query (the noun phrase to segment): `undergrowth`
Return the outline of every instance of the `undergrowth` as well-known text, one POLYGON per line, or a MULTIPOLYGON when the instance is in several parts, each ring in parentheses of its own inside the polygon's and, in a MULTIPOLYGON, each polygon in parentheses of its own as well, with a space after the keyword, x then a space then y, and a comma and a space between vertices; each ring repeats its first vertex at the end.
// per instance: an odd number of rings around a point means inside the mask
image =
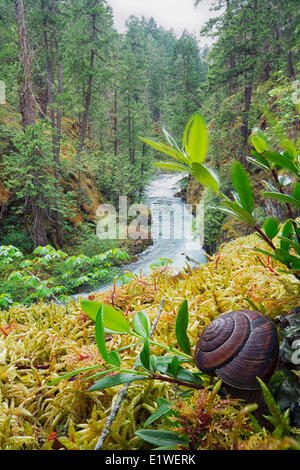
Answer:
MULTIPOLYGON (((86 450, 93 449, 102 431, 115 400, 119 387, 92 392, 88 391, 93 383, 93 379, 85 380, 95 368, 105 371, 106 366, 99 353, 95 340, 94 323, 83 312, 79 303, 71 302, 64 308, 55 304, 38 303, 30 306, 16 305, 0 312, 0 449, 52 449, 61 448, 86 450), (60 376, 78 369, 84 369, 76 375, 52 385, 60 376)), ((104 293, 92 295, 92 299, 100 300, 122 310, 130 322, 137 311, 144 310, 153 322, 163 297, 165 301, 163 311, 153 337, 158 342, 162 341, 169 346, 174 345, 176 313, 184 299, 188 298, 190 320, 188 333, 193 351, 201 331, 215 318, 225 312, 246 308, 255 308, 272 318, 286 314, 293 308, 300 305, 300 284, 294 276, 279 272, 282 267, 279 262, 251 249, 257 247, 264 248, 264 242, 254 234, 227 244, 206 264, 193 269, 187 265, 185 271, 175 274, 169 266, 155 268, 148 277, 138 276, 126 285, 112 288, 104 293)), ((146 422, 157 409, 159 398, 175 403, 177 411, 184 410, 182 417, 195 411, 196 403, 205 403, 217 381, 206 378, 203 390, 192 391, 192 395, 185 395, 188 389, 157 381, 141 381, 130 386, 128 396, 122 403, 103 448, 107 450, 128 449, 149 449, 154 447, 135 433, 143 430, 146 422)), ((258 428, 251 422, 242 402, 236 401, 225 421, 213 414, 209 425, 219 424, 221 434, 217 436, 224 448, 257 449, 283 449, 297 446, 295 439, 288 436, 276 437, 269 430, 258 428), (221 436, 225 425, 227 434, 223 440, 221 436)), ((138 352, 135 347, 126 349, 131 340, 127 335, 107 335, 107 350, 118 349, 123 362, 128 368, 132 368, 138 352)), ((207 432, 204 426, 203 441, 205 448, 212 449, 207 432)), ((221 399, 217 393, 213 409, 221 399)), ((220 402, 220 410, 226 411, 225 403, 220 402)), ((155 429, 160 429, 161 424, 153 424, 155 429)))

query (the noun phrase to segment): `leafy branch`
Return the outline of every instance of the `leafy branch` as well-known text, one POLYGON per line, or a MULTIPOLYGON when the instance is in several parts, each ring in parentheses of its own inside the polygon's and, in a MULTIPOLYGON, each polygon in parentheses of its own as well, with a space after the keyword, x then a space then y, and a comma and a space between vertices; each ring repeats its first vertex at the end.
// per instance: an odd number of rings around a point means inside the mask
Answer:
POLYGON ((280 234, 280 224, 278 220, 272 217, 267 219, 262 228, 256 219, 254 209, 254 196, 247 171, 239 161, 234 162, 231 169, 231 177, 233 188, 233 201, 220 191, 220 185, 218 177, 205 163, 209 141, 205 122, 199 114, 194 114, 187 123, 183 136, 181 148, 174 139, 164 128, 163 131, 168 145, 161 142, 155 142, 147 139, 141 138, 144 142, 170 157, 172 161, 157 162, 157 166, 170 170, 185 172, 191 175, 202 185, 215 192, 221 200, 221 206, 213 208, 223 211, 226 215, 234 216, 254 229, 257 233, 268 245, 273 252, 255 249, 285 265, 290 272, 300 281, 300 226, 296 219, 293 208, 300 208, 300 152, 298 146, 288 139, 282 139, 283 150, 281 153, 269 149, 262 133, 257 132, 251 136, 251 141, 254 148, 247 160, 268 173, 275 182, 275 187, 271 182, 265 181, 268 190, 262 193, 263 198, 279 201, 286 209, 288 219, 284 223, 280 234), (280 240, 280 247, 277 249, 273 241, 277 235, 280 240), (290 173, 291 177, 284 176, 283 171, 290 173), (285 188, 294 186, 287 194, 285 188))

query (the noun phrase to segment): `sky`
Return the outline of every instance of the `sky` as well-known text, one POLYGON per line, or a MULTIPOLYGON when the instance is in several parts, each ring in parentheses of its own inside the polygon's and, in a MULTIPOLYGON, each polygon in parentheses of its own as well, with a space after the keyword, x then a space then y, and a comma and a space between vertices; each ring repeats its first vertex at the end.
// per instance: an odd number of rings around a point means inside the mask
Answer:
MULTIPOLYGON (((217 13, 209 11, 214 0, 202 0, 195 9, 194 4, 194 0, 107 0, 107 3, 112 7, 114 14, 115 26, 119 32, 125 32, 125 21, 130 15, 134 15, 140 18, 144 16, 147 18, 153 17, 156 21, 157 25, 163 27, 168 30, 173 29, 176 35, 179 37, 185 28, 190 32, 194 32, 198 35, 200 30, 207 20, 217 13)), ((204 43, 209 43, 209 40, 204 40, 204 43)))

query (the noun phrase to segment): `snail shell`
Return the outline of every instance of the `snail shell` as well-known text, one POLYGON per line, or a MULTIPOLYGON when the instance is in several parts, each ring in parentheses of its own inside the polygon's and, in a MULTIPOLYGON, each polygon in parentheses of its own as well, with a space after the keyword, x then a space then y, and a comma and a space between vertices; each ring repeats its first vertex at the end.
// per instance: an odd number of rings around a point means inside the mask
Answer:
POLYGON ((196 347, 195 356, 195 363, 202 372, 214 372, 225 383, 235 388, 253 390, 260 388, 256 376, 267 383, 273 374, 277 365, 279 346, 277 331, 272 321, 263 314, 248 310, 240 310, 223 314, 207 326, 200 337, 196 347))

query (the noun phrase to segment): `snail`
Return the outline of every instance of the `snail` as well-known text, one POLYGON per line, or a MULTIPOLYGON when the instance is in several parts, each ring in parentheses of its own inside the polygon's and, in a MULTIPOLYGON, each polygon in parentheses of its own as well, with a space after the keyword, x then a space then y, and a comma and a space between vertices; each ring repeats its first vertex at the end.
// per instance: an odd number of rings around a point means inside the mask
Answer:
POLYGON ((256 377, 267 383, 273 375, 278 361, 279 343, 276 327, 271 320, 264 315, 255 311, 247 310, 238 310, 221 315, 207 326, 198 340, 195 352, 195 363, 202 372, 214 372, 226 384, 234 388, 248 390, 259 390, 260 386, 256 377))

